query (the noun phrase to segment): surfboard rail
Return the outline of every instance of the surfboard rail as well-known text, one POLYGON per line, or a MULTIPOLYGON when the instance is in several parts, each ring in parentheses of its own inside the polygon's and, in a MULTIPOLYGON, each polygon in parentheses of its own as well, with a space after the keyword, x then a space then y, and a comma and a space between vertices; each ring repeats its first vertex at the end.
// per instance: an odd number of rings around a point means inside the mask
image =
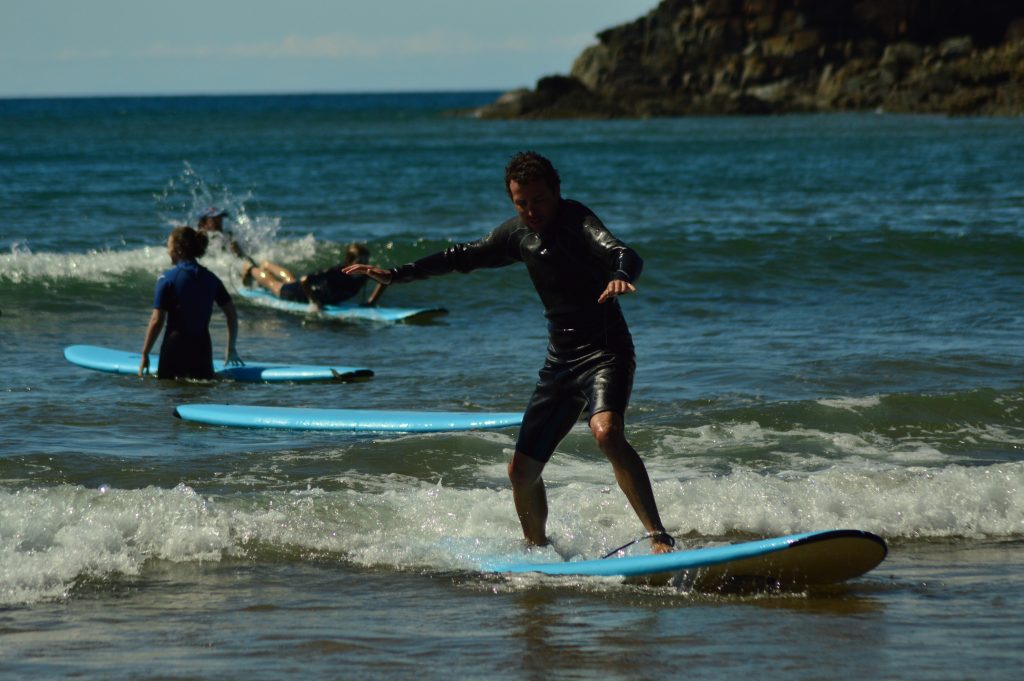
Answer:
POLYGON ((866 531, 851 528, 819 531, 753 541, 657 554, 540 564, 522 563, 485 565, 485 571, 510 574, 535 572, 546 575, 614 577, 650 583, 672 583, 702 590, 736 586, 747 586, 790 589, 838 583, 860 576, 875 568, 887 556, 888 548, 883 538, 866 531))
MULTIPOLYGON (((222 360, 214 360, 214 370, 216 378, 245 382, 297 382, 328 381, 347 382, 368 380, 374 376, 374 372, 367 368, 336 365, 313 365, 247 361, 243 366, 226 366, 222 360)), ((72 345, 64 349, 64 358, 76 366, 102 372, 124 375, 137 375, 141 359, 141 353, 89 345, 72 345)), ((150 354, 150 366, 156 368, 159 363, 159 354, 150 354)))
POLYGON ((445 432, 513 427, 521 424, 522 414, 517 412, 462 412, 364 409, 335 409, 219 404, 182 404, 175 409, 175 415, 183 420, 209 425, 274 429, 384 432, 445 432))
POLYGON ((235 287, 235 292, 241 297, 259 306, 298 314, 350 321, 365 321, 395 323, 400 322, 408 322, 415 323, 428 321, 449 313, 444 307, 413 308, 374 306, 366 306, 353 303, 345 303, 334 305, 325 305, 318 311, 314 310, 310 304, 284 300, 265 289, 239 285, 235 287))

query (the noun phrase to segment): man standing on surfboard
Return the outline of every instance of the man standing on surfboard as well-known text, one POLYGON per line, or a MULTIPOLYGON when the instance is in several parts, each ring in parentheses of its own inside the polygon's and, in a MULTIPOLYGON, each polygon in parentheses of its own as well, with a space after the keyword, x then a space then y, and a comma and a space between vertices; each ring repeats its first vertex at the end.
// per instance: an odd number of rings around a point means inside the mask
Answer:
POLYGON ((523 261, 544 306, 549 328, 548 354, 534 393, 526 409, 513 458, 508 467, 516 510, 528 543, 546 545, 547 498, 541 473, 553 452, 586 407, 594 440, 612 464, 617 482, 649 534, 654 552, 667 552, 675 544, 660 520, 649 477, 641 458, 624 437, 624 415, 630 396, 635 366, 635 347, 616 297, 634 292, 643 264, 638 254, 613 236, 593 213, 581 203, 560 197, 560 177, 549 160, 533 151, 516 154, 505 169, 505 185, 517 214, 480 240, 458 244, 414 262, 388 270, 359 263, 345 268, 345 274, 365 274, 382 284, 403 283, 458 271, 464 273, 481 268, 496 268, 523 261))

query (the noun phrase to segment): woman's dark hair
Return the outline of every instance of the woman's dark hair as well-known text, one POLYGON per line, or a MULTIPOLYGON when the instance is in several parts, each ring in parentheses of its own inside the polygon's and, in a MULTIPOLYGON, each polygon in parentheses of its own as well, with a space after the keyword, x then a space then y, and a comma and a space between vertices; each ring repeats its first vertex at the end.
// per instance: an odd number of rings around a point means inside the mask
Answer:
POLYGON ((181 226, 173 229, 170 236, 170 249, 173 262, 181 260, 196 260, 205 254, 208 244, 208 238, 206 234, 188 226, 181 226))
POLYGON ((556 196, 560 195, 560 178, 558 172, 547 158, 534 151, 527 151, 518 153, 512 157, 505 169, 505 184, 506 190, 511 198, 510 182, 514 181, 522 185, 538 180, 542 181, 553 191, 556 196))

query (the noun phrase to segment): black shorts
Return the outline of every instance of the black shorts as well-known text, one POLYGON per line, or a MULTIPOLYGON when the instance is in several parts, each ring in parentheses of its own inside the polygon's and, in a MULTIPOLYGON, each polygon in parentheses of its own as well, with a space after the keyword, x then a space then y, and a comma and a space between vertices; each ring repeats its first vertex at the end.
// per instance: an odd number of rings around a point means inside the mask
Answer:
POLYGON ((165 332, 159 355, 157 375, 159 379, 178 379, 182 378, 203 379, 212 379, 214 375, 212 361, 212 349, 211 338, 208 330, 201 334, 192 336, 179 331, 169 330, 165 332))
POLYGON ((300 282, 292 282, 283 285, 280 289, 279 296, 282 300, 304 303, 308 303, 309 300, 300 282))
POLYGON ((608 411, 624 414, 630 398, 635 368, 635 355, 629 336, 610 347, 575 348, 561 351, 549 345, 547 361, 539 373, 539 380, 525 412, 515 451, 541 462, 548 462, 555 448, 577 421, 586 408, 588 419, 601 412, 608 411))

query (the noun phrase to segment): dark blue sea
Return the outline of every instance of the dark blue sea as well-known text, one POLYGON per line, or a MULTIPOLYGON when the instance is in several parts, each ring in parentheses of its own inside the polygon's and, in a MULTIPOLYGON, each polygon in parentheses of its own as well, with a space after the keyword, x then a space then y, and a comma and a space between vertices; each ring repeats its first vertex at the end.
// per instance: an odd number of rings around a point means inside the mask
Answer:
MULTIPOLYGON (((371 95, 0 100, 0 677, 9 678, 196 679, 200 678, 573 679, 1016 679, 1024 660, 1024 121, 871 114, 553 122, 482 121, 464 112, 500 93, 371 95), (374 263, 391 267, 483 234, 513 214, 502 183, 507 158, 525 148, 549 155, 562 174, 564 194, 587 204, 647 262, 636 294, 621 300, 639 353, 627 435, 647 462, 664 522, 688 548, 834 527, 867 529, 887 539, 891 554, 876 570, 841 586, 803 593, 707 594, 596 579, 485 576, 472 568, 481 558, 523 551, 505 471, 516 429, 424 435, 355 434, 206 427, 179 421, 173 407, 188 402, 351 408, 512 411, 525 407, 546 349, 543 310, 521 266, 446 277, 388 289, 385 305, 447 308, 450 314, 422 324, 347 323, 269 310, 238 300, 242 359, 371 367, 377 374, 368 382, 308 384, 172 383, 92 372, 66 363, 61 352, 71 343, 140 350, 157 275, 170 265, 164 245, 169 230, 211 204, 231 211, 228 226, 247 251, 304 272, 334 263, 353 240, 368 243, 374 263)), ((560 446, 546 472, 555 558, 597 557, 643 533, 582 423, 560 446)), ((231 285, 239 283, 240 261, 215 243, 202 262, 231 285)), ((226 331, 217 314, 211 326, 218 354, 226 331)))

